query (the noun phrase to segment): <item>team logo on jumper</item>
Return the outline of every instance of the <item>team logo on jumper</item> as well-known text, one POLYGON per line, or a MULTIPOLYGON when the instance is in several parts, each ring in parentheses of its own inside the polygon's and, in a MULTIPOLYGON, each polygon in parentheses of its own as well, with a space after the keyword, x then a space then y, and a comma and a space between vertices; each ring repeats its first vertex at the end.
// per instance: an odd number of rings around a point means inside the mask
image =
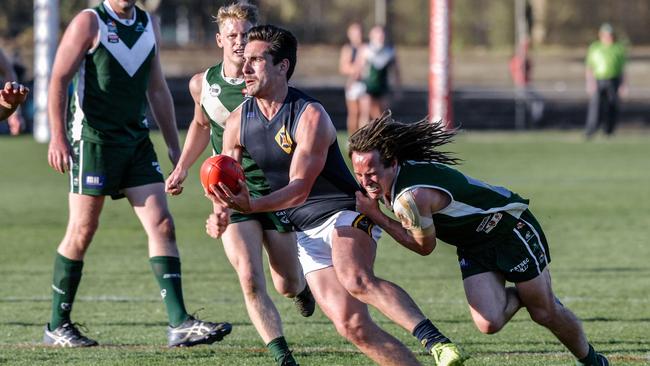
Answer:
POLYGON ((280 147, 285 153, 290 154, 292 153, 292 149, 293 141, 292 141, 290 136, 287 132, 285 128, 285 126, 282 126, 280 130, 278 132, 275 137, 275 140, 280 147))
POLYGON ((222 90, 219 84, 215 83, 209 86, 209 90, 210 96, 214 97, 218 97, 221 93, 222 90))
POLYGON ((105 177, 101 175, 89 174, 85 174, 84 177, 84 185, 88 187, 99 188, 103 187, 104 185, 105 177))
POLYGON ((110 21, 108 22, 107 23, 107 41, 110 43, 118 43, 119 41, 119 37, 117 33, 117 27, 115 23, 116 22, 110 21))
POLYGON ((144 32, 145 30, 145 28, 143 24, 141 23, 143 22, 138 22, 135 29, 135 32, 144 32))
POLYGON ((494 228, 502 218, 504 214, 497 212, 490 216, 485 217, 477 228, 475 232, 480 232, 482 231, 486 233, 488 233, 494 228))

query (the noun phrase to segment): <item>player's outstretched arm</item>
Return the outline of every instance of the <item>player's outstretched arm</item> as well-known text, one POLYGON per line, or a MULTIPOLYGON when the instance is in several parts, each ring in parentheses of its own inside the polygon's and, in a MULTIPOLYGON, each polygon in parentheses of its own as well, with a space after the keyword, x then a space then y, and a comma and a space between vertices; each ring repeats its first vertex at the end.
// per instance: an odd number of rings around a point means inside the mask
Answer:
POLYGON ((167 178, 165 188, 167 193, 174 195, 181 194, 183 189, 182 184, 186 178, 188 170, 196 161, 208 145, 210 137, 210 126, 209 121, 202 108, 200 102, 202 81, 204 72, 193 75, 189 83, 189 89, 194 101, 194 113, 193 118, 190 124, 181 155, 174 169, 167 178))
POLYGON ((67 105, 67 88, 78 68, 86 53, 94 44, 97 40, 98 34, 98 27, 96 15, 89 11, 83 11, 75 17, 65 31, 58 48, 54 62, 48 92, 48 116, 50 123, 51 138, 48 150, 48 162, 51 167, 60 173, 64 173, 70 169, 69 162, 71 151, 66 135, 65 125, 67 105))

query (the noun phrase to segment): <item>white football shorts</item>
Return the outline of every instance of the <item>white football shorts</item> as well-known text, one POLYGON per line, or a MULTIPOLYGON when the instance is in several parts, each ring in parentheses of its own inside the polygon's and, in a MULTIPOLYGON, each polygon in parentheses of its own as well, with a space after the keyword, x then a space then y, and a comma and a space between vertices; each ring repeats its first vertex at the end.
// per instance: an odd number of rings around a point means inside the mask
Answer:
MULTIPOLYGON (((305 275, 311 272, 332 266, 332 236, 335 228, 343 226, 364 228, 357 226, 360 216, 364 216, 357 212, 345 210, 337 213, 331 216, 324 222, 320 226, 297 233, 297 240, 299 259, 305 275)), ((381 234, 381 230, 378 226, 373 224, 369 229, 375 242, 379 240, 381 234)))

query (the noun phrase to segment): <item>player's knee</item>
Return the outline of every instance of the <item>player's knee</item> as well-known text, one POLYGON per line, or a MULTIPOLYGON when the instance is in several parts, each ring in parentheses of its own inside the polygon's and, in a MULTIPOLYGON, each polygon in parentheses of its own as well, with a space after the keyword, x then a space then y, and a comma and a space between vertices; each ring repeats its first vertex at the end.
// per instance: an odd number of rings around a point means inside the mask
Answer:
POLYGON ((372 292, 372 288, 374 284, 374 278, 365 274, 361 273, 350 273, 343 279, 340 278, 341 282, 347 291, 353 296, 358 299, 362 299, 372 292))
POLYGON ((81 248, 85 248, 91 241, 98 228, 99 224, 99 220, 91 220, 87 221, 72 222, 68 227, 68 231, 67 236, 70 240, 69 241, 70 245, 81 248))
POLYGON ((472 317, 475 325, 480 332, 484 334, 494 334, 500 331, 506 324, 506 320, 504 314, 500 312, 496 311, 488 311, 485 309, 479 313, 479 312, 472 313, 472 317))
POLYGON ((548 327, 552 326, 553 322, 556 318, 556 313, 553 308, 528 308, 528 311, 532 320, 538 324, 543 326, 548 327))
POLYGON ((502 329, 505 324, 505 322, 501 320, 490 320, 482 318, 480 319, 474 319, 474 322, 479 331, 484 334, 494 334, 498 332, 502 329))
POLYGON ((367 331, 368 327, 361 321, 356 317, 346 319, 342 319, 334 323, 339 334, 351 342, 356 345, 366 343, 368 339, 369 335, 367 331))
POLYGON ((173 219, 171 215, 165 215, 157 223, 156 227, 161 236, 171 241, 175 241, 175 227, 173 219))
POLYGON ((264 291, 264 285, 260 283, 254 274, 250 272, 239 274, 239 279, 241 288, 243 293, 245 297, 249 298, 259 296, 260 292, 264 291))
POLYGON ((301 290, 298 288, 298 284, 293 282, 299 282, 297 281, 293 281, 285 279, 278 280, 273 281, 276 291, 280 294, 285 297, 292 298, 299 294, 301 290))

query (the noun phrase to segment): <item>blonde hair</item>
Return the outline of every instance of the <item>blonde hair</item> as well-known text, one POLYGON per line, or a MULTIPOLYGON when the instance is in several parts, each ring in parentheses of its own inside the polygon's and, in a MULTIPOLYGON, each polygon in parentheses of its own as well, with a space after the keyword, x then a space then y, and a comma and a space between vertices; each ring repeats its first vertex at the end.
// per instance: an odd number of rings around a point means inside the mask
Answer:
POLYGON ((213 17, 215 21, 218 25, 220 29, 224 23, 228 19, 242 20, 249 21, 252 25, 256 25, 258 20, 258 10, 256 6, 245 1, 238 1, 240 2, 233 3, 229 5, 220 7, 216 16, 213 17))

